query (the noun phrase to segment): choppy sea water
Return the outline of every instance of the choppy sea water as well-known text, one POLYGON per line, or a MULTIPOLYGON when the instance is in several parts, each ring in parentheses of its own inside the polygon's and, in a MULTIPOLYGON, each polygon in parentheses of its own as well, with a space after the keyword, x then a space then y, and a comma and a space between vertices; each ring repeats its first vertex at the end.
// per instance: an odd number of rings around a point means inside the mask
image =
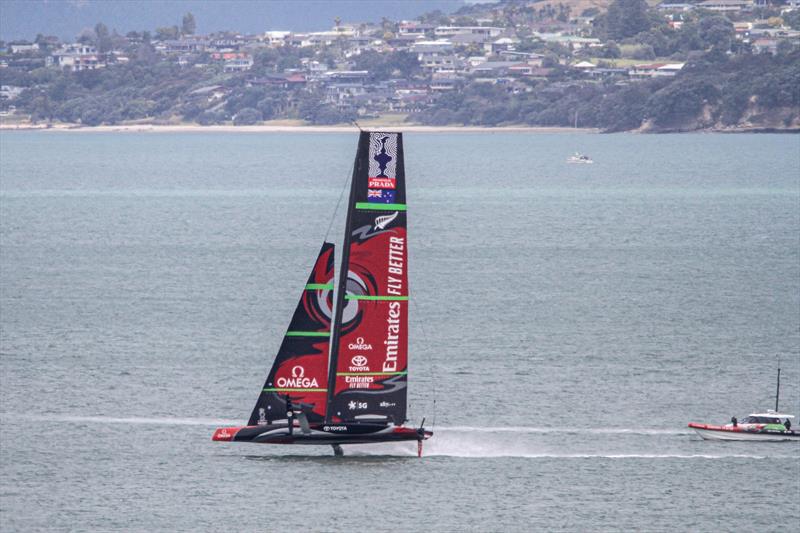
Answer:
MULTIPOLYGON (((411 423, 425 417, 435 433, 418 460, 414 444, 345 447, 346 458, 334 458, 327 448, 211 443, 210 434, 218 424, 239 424, 247 418, 330 220, 355 154, 356 134, 108 133, 2 132, 0 140, 0 522, 1 529, 384 531, 674 530, 781 531, 796 514, 800 493, 800 446, 795 443, 705 443, 685 428, 688 421, 718 422, 774 406, 777 358, 782 364, 781 408, 800 415, 800 137, 783 135, 406 134, 409 208, 411 305, 411 423), (565 159, 577 149, 594 157, 594 165, 568 165, 565 159)), ((341 209, 334 220, 331 238, 342 234, 341 209)))

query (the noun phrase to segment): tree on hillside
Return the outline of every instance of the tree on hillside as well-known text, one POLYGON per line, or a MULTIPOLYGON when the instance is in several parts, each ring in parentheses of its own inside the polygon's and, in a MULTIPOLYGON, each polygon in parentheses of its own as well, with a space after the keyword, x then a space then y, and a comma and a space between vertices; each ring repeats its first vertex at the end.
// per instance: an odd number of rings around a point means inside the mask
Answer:
POLYGON ((95 25, 94 31, 96 37, 95 44, 99 53, 105 53, 111 50, 112 46, 112 42, 109 31, 106 25, 100 22, 95 25))
POLYGON ((190 12, 187 12, 182 19, 181 32, 185 35, 193 35, 196 30, 196 23, 194 15, 190 12))
POLYGON ((728 50, 734 37, 734 28, 732 22, 727 18, 723 16, 711 16, 700 19, 699 26, 699 34, 707 47, 716 47, 724 51, 728 50))
POLYGON ((89 28, 84 28, 77 37, 77 42, 83 44, 92 44, 95 42, 96 38, 94 31, 89 28))
POLYGON ((795 10, 786 13, 783 17, 785 23, 790 27, 795 30, 800 30, 800 10, 795 10))
POLYGON ((416 55, 403 51, 394 52, 386 54, 382 54, 375 51, 366 51, 355 57, 355 65, 357 70, 368 70, 371 77, 377 80, 387 80, 394 76, 395 74, 402 78, 409 79, 420 72, 419 62, 416 55))
POLYGON ((651 21, 647 12, 647 3, 643 0, 615 0, 609 7, 605 19, 606 32, 609 38, 618 41, 627 38, 632 37, 641 32, 649 30, 651 26, 651 21))
POLYGON ((156 39, 161 41, 177 39, 179 35, 179 31, 177 26, 172 26, 170 27, 160 27, 156 29, 156 39))

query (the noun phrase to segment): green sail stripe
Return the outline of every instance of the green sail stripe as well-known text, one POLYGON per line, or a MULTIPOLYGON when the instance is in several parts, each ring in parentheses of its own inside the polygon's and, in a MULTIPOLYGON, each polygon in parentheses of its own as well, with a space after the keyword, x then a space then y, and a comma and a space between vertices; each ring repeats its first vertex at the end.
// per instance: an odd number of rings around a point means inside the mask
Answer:
POLYGON ((306 291, 307 290, 333 290, 333 284, 311 283, 310 283, 305 286, 306 291))
POLYGON ((401 371, 397 372, 337 372, 338 376, 371 376, 394 375, 406 375, 409 373, 406 371, 401 371))
POLYGON ((357 300, 380 301, 408 301, 410 297, 406 296, 382 296, 360 295, 354 295, 348 294, 345 296, 347 300, 357 300))
POLYGON ((354 205, 356 209, 367 210, 381 210, 402 211, 406 211, 406 204, 384 204, 378 203, 358 202, 354 205))
POLYGON ((304 336, 311 337, 329 337, 331 332, 322 332, 300 331, 287 331, 285 336, 292 337, 300 337, 304 336))
POLYGON ((263 391, 266 392, 327 392, 327 388, 268 388, 264 388, 263 391))

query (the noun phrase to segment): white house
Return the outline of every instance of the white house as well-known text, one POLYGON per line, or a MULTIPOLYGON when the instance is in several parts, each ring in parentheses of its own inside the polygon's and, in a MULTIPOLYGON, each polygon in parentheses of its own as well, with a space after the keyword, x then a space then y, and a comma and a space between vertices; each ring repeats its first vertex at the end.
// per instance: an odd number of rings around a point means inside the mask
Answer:
POLYGON ((53 53, 46 61, 46 66, 55 66, 64 70, 74 71, 92 70, 106 66, 105 62, 100 60, 97 50, 94 46, 82 43, 66 44, 59 50, 53 53))

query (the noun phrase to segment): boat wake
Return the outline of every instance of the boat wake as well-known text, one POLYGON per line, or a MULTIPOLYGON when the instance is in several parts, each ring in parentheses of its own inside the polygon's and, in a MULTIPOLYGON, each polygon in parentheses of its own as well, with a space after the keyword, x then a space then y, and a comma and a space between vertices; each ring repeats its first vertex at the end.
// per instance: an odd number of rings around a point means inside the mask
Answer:
MULTIPOLYGON (((425 443, 424 457, 485 458, 576 459, 737 459, 774 459, 779 457, 752 454, 732 453, 705 454, 687 453, 635 453, 595 452, 573 453, 557 451, 543 451, 532 443, 511 445, 506 442, 493 442, 486 440, 480 441, 476 439, 471 441, 459 438, 457 442, 444 440, 437 441, 435 438, 425 443)), ((347 456, 416 456, 416 446, 405 443, 377 444, 348 446, 346 450, 347 456)), ((780 456, 784 458, 794 458, 791 456, 780 456)))
MULTIPOLYGON (((596 451, 598 447, 592 446, 591 435, 648 436, 692 436, 692 431, 648 428, 559 428, 520 426, 446 426, 432 428, 435 433, 433 438, 424 443, 424 455, 428 457, 483 458, 538 458, 591 459, 727 459, 738 458, 755 459, 778 458, 774 456, 736 453, 677 453, 673 447, 666 453, 652 453, 652 444, 648 444, 648 453, 631 452, 630 442, 625 451, 611 450, 596 451), (554 446, 551 439, 536 438, 551 435, 571 435, 573 444, 579 448, 593 447, 590 451, 567 452, 561 445, 554 446)), ((24 421, 45 424, 100 424, 156 426, 188 426, 205 427, 236 426, 242 424, 242 420, 180 417, 126 417, 3 413, 0 418, 3 422, 24 421)), ((416 442, 397 442, 376 444, 348 445, 345 449, 347 457, 375 457, 379 456, 416 457, 416 442)), ((311 455, 329 455, 327 447, 304 448, 311 455)), ((288 455, 283 447, 271 446, 265 448, 273 456, 288 455)), ((298 451, 296 446, 289 455, 298 451)), ((599 443, 608 447, 609 442, 599 443)), ((797 458, 789 454, 788 458, 797 458)))
POLYGON ((164 425, 205 426, 210 427, 242 425, 242 420, 231 420, 208 418, 142 417, 120 417, 98 416, 54 415, 14 414, 5 413, 0 415, 0 419, 28 421, 44 423, 81 423, 114 424, 164 425))
POLYGON ((438 430, 463 432, 472 433, 514 433, 537 434, 610 434, 651 435, 691 435, 695 433, 690 430, 642 428, 567 428, 516 426, 482 427, 464 426, 450 426, 448 427, 439 427, 438 430))
MULTIPOLYGON (((3 413, 0 418, 13 420, 59 423, 137 424, 146 425, 178 425, 214 427, 223 426, 241 426, 245 420, 210 418, 167 417, 121 417, 99 416, 61 415, 48 415, 3 413)), ((439 433, 479 433, 560 434, 604 434, 657 435, 693 435, 694 431, 688 430, 654 429, 650 428, 563 428, 520 426, 442 426, 430 428, 439 433)))

